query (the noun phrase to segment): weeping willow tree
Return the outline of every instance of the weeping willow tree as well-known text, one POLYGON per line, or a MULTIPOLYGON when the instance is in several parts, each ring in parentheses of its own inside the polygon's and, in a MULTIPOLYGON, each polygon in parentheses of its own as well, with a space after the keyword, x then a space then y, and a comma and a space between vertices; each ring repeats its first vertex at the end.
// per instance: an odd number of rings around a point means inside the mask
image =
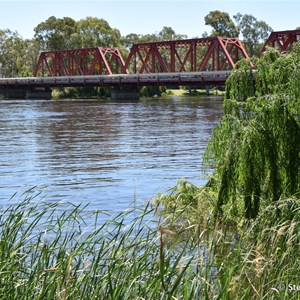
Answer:
POLYGON ((215 171, 213 177, 217 194, 217 211, 221 213, 229 207, 232 213, 236 213, 241 209, 246 218, 256 218, 261 205, 268 205, 285 197, 294 196, 299 196, 300 188, 300 45, 295 45, 292 51, 286 54, 281 54, 275 49, 269 49, 260 58, 255 61, 256 70, 252 71, 248 61, 241 61, 233 72, 226 84, 226 90, 223 108, 223 116, 213 134, 205 154, 205 161, 214 164, 215 171))

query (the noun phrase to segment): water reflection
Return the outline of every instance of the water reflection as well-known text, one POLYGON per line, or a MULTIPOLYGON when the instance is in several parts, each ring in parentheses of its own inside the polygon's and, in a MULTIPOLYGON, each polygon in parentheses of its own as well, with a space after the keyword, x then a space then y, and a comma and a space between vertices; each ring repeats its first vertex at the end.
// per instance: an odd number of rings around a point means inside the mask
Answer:
POLYGON ((178 179, 186 178, 198 184, 202 182, 200 169, 201 157, 211 133, 221 113, 221 98, 176 98, 172 99, 134 102, 84 101, 0 101, 0 183, 0 203, 5 203, 19 189, 24 189, 36 186, 46 194, 49 201, 92 202, 97 209, 122 210, 128 207, 136 197, 139 202, 146 201, 157 193, 175 184, 178 179))

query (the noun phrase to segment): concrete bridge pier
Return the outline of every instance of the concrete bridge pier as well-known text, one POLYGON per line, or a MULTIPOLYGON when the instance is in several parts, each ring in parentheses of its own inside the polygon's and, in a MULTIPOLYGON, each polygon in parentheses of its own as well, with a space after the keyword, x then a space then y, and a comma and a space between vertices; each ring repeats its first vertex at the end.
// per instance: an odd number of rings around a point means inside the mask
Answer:
POLYGON ((138 87, 126 86, 122 86, 124 87, 112 87, 111 92, 111 99, 114 100, 139 100, 140 98, 140 93, 138 87))
POLYGON ((40 89, 34 88, 24 88, 18 87, 14 88, 8 87, 2 87, 4 88, 0 88, 0 99, 38 99, 47 100, 51 99, 51 95, 52 91, 50 88, 38 88, 40 89))
POLYGON ((32 89, 26 89, 26 99, 35 99, 50 100, 52 97, 52 90, 50 88, 36 89, 30 88, 32 89))

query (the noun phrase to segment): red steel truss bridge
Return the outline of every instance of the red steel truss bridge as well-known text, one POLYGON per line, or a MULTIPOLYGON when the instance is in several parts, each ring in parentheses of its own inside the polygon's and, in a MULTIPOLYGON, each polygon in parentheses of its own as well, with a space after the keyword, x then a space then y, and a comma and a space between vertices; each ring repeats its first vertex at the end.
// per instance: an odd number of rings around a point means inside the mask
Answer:
POLYGON ((89 48, 66 50, 46 52, 42 52, 39 57, 34 72, 34 76, 48 77, 67 76, 105 74, 109 75, 122 73, 125 63, 119 49, 115 48, 102 48, 98 47, 96 48, 89 48))
POLYGON ((208 37, 204 38, 157 42, 133 44, 126 60, 124 60, 119 49, 113 48, 96 48, 78 49, 44 52, 40 54, 33 77, 5 79, 0 79, 0 87, 5 82, 7 86, 32 87, 50 87, 87 86, 131 86, 154 85, 223 85, 237 62, 243 58, 249 58, 239 38, 208 37))
POLYGON ((291 30, 287 31, 280 31, 272 32, 265 43, 263 47, 261 52, 265 51, 267 47, 271 47, 276 48, 281 52, 286 52, 290 50, 294 44, 300 41, 300 30, 291 30))
MULTIPOLYGON (((249 56, 238 38, 212 37, 202 38, 144 43, 133 44, 126 60, 123 57, 120 50, 116 48, 90 48, 43 52, 39 56, 33 77, 15 78, 0 78, 0 88, 41 88, 87 86, 136 87, 147 85, 194 85, 198 86, 215 85, 223 85, 238 61, 249 56)), ((294 43, 298 42, 300 38, 300 29, 287 31, 273 32, 264 45, 264 50, 268 46, 275 47, 282 51, 288 51, 294 43)))

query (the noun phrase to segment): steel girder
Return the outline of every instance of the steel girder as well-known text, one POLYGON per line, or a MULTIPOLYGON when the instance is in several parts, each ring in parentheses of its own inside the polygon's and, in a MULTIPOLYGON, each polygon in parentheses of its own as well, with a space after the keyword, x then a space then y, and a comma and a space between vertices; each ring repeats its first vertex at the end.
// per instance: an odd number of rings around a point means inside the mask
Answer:
POLYGON ((265 51, 267 47, 273 47, 279 49, 280 52, 285 52, 290 50, 293 44, 299 41, 300 39, 300 30, 290 30, 288 31, 282 31, 272 32, 265 43, 262 49, 261 54, 265 51))
POLYGON ((34 72, 34 76, 64 76, 87 75, 93 75, 106 74, 104 75, 120 74, 124 69, 125 63, 118 48, 104 48, 98 47, 96 48, 89 48, 66 50, 45 52, 41 52, 34 72))
POLYGON ((238 38, 210 37, 203 38, 179 40, 145 43, 133 44, 132 48, 126 61, 123 73, 127 72, 132 73, 148 73, 171 72, 188 72, 207 71, 228 70, 233 69, 237 61, 243 58, 249 59, 247 52, 238 38))

